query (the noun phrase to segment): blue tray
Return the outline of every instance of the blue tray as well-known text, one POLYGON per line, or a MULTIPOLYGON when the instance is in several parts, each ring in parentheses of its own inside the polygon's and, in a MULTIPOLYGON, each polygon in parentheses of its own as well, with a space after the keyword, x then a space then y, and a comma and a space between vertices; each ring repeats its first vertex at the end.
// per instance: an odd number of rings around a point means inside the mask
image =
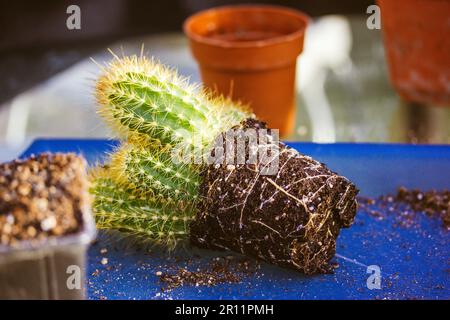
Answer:
MULTIPOLYGON (((386 299, 450 299, 450 233, 443 228, 440 221, 422 216, 417 217, 421 228, 409 228, 395 227, 391 217, 380 221, 369 215, 360 213, 352 227, 343 231, 338 239, 336 261, 339 265, 334 274, 309 276, 263 263, 261 269, 253 276, 247 276, 240 284, 225 284, 212 287, 180 287, 168 292, 162 292, 160 283, 155 273, 169 267, 185 266, 186 262, 181 258, 194 257, 199 266, 206 263, 214 257, 225 253, 196 249, 181 250, 170 256, 157 250, 150 253, 133 249, 121 250, 120 241, 112 241, 101 232, 98 241, 89 249, 88 294, 91 299, 386 299), (368 289, 367 280, 371 273, 367 273, 369 265, 378 265, 381 271, 381 289, 368 289), (108 258, 108 263, 104 265, 100 262, 104 256, 108 258), (108 250, 107 254, 99 253, 104 247, 108 250)), ((395 193, 399 186, 424 189, 450 189, 450 146, 423 146, 388 144, 334 144, 290 143, 292 147, 325 163, 333 170, 350 178, 361 190, 360 195, 374 197, 382 194, 395 193)), ((57 152, 80 152, 92 163, 101 162, 105 153, 117 146, 117 141, 103 140, 40 139, 35 141, 21 157, 46 151, 57 152)))

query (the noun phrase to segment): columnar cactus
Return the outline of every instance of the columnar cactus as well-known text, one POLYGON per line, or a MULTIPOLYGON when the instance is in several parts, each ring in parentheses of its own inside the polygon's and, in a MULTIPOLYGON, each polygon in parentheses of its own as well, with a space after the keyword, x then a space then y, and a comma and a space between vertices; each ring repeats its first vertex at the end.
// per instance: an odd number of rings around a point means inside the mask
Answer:
POLYGON ((134 190, 136 194, 150 195, 155 198, 176 203, 187 203, 192 204, 197 198, 200 180, 198 171, 187 165, 175 165, 170 152, 164 152, 160 149, 150 149, 128 143, 124 143, 120 149, 111 156, 110 171, 113 178, 122 184, 127 185, 134 190))
POLYGON ((96 94, 99 105, 99 113, 119 136, 124 140, 121 147, 111 155, 108 170, 96 168, 91 176, 93 183, 91 190, 94 196, 94 209, 99 227, 116 229, 158 242, 168 244, 170 248, 187 235, 186 222, 192 218, 198 196, 200 180, 198 166, 191 164, 174 164, 172 149, 175 145, 181 151, 203 157, 210 147, 217 135, 251 115, 247 109, 225 98, 214 98, 200 87, 189 84, 187 80, 179 76, 173 71, 152 60, 133 56, 120 59, 116 57, 107 67, 97 83, 96 94), (170 223, 158 217, 170 218, 170 223))
POLYGON ((100 229, 116 229, 133 235, 146 242, 151 241, 155 243, 164 245, 171 249, 181 240, 185 239, 188 234, 188 224, 193 218, 195 214, 192 207, 187 206, 183 207, 168 199, 163 199, 141 194, 135 194, 133 190, 117 183, 111 178, 111 174, 108 169, 101 168, 97 168, 91 172, 91 178, 92 182, 91 191, 94 197, 93 209, 95 213, 97 225, 100 229))
POLYGON ((152 144, 158 143, 162 146, 177 144, 185 144, 190 147, 202 150, 209 147, 217 135, 251 115, 244 107, 233 104, 225 98, 212 98, 210 93, 195 85, 190 85, 186 79, 179 76, 172 70, 154 61, 134 56, 120 59, 116 57, 108 66, 97 84, 96 96, 100 106, 99 112, 114 129, 123 136, 132 139, 142 137, 150 139, 152 144))
POLYGON ((322 164, 273 139, 266 140, 246 149, 244 155, 249 161, 255 151, 273 146, 269 164, 262 161, 238 163, 236 154, 227 149, 226 156, 236 163, 183 162, 183 152, 189 155, 207 157, 213 154, 217 139, 236 129, 253 131, 260 136, 267 136, 267 128, 248 111, 224 98, 215 98, 197 86, 190 85, 174 71, 144 57, 132 57, 116 58, 104 68, 96 90, 100 113, 123 138, 122 147, 112 155, 107 170, 93 176, 94 209, 100 226, 122 230, 170 245, 188 236, 192 244, 207 248, 232 250, 260 258, 271 263, 296 269, 308 273, 330 271, 329 261, 335 253, 335 244, 341 228, 350 226, 356 213, 356 187, 347 179, 331 171, 322 164), (262 174, 265 168, 275 162, 279 165, 274 173, 262 174), (180 158, 174 150, 183 150, 180 158), (191 219, 188 228, 186 222, 191 219))

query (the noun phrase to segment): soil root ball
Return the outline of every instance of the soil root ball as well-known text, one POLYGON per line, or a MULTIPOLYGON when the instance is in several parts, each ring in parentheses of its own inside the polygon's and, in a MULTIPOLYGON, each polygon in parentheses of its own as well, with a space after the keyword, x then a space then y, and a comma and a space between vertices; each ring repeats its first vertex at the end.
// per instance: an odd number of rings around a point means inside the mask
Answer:
MULTIPOLYGON (((262 164, 259 160, 254 164, 220 165, 210 164, 202 174, 203 181, 200 187, 200 198, 197 216, 190 224, 190 239, 193 244, 203 248, 231 250, 262 259, 270 263, 299 270, 307 274, 331 272, 332 268, 329 263, 335 252, 336 242, 340 229, 351 225, 356 214, 357 203, 356 198, 358 190, 348 179, 333 172, 324 165, 279 142, 272 142, 277 144, 278 162, 278 171, 272 175, 261 175, 262 164)), ((253 119, 248 119, 241 123, 240 128, 244 129, 251 128, 257 130, 266 129, 265 124, 253 119)), ((249 148, 246 147, 246 160, 249 148)))

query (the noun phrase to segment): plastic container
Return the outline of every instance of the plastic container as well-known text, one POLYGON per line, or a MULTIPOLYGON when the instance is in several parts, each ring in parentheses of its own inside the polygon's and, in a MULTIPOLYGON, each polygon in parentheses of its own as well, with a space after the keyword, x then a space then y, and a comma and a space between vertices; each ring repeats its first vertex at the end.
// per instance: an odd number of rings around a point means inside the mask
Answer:
POLYGON ((204 85, 221 94, 243 102, 249 104, 257 116, 262 120, 266 121, 271 128, 280 130, 280 135, 285 136, 291 133, 294 125, 295 115, 295 80, 296 62, 298 55, 302 52, 304 35, 309 17, 299 11, 283 7, 259 5, 240 5, 219 7, 200 12, 188 18, 184 24, 184 32, 188 37, 194 58, 198 61, 201 75, 204 85))
POLYGON ((32 243, 28 241, 23 241, 16 247, 0 245, 0 299, 85 299, 86 265, 86 252, 90 241, 94 239, 96 233, 94 221, 90 210, 84 210, 83 215, 82 229, 77 233, 59 237, 48 238, 38 243, 32 243))
POLYGON ((382 28, 384 39, 384 45, 389 66, 390 80, 398 93, 405 101, 427 104, 433 104, 445 106, 450 106, 450 1, 446 0, 377 0, 381 10, 382 28))

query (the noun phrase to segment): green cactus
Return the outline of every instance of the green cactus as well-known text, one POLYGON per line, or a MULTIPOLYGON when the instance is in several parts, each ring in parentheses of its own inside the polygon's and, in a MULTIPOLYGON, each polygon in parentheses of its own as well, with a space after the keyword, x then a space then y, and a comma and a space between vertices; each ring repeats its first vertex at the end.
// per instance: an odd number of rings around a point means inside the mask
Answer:
POLYGON ((163 146, 178 144, 183 144, 196 150, 207 150, 217 135, 251 115, 244 107, 232 103, 224 98, 212 98, 210 94, 197 86, 189 85, 186 79, 178 76, 176 72, 167 68, 156 62, 142 57, 133 56, 114 59, 104 70, 104 73, 97 83, 96 94, 100 106, 99 112, 115 130, 127 138, 144 137, 153 143, 157 142, 163 146))
POLYGON ((187 79, 178 76, 176 72, 152 60, 137 56, 118 58, 116 55, 114 60, 103 68, 103 74, 96 85, 96 96, 99 103, 99 113, 124 140, 121 147, 111 156, 108 170, 100 175, 94 174, 92 192, 95 198, 94 209, 99 227, 117 229, 164 243, 171 244, 176 242, 177 236, 184 237, 187 231, 186 221, 194 216, 200 182, 201 165, 183 163, 183 155, 202 157, 208 155, 217 136, 243 120, 252 116, 246 108, 223 97, 214 97, 208 92, 197 86, 189 85, 187 79), (176 149, 183 152, 180 157, 172 152, 176 149), (147 218, 150 217, 170 217, 169 220, 147 218))
POLYGON ((176 165, 171 157, 170 150, 146 148, 128 143, 124 143, 119 150, 111 156, 110 173, 114 180, 127 187, 134 190, 134 193, 153 197, 162 201, 168 201, 174 203, 187 203, 191 206, 195 206, 195 200, 197 199, 198 189, 200 183, 199 172, 194 167, 187 165, 176 165))
POLYGON ((94 210, 99 227, 120 230, 144 240, 164 244, 171 248, 188 235, 192 244, 203 248, 228 249, 256 257, 277 265, 293 268, 307 273, 328 272, 331 268, 328 263, 334 254, 336 240, 341 228, 350 226, 356 213, 357 204, 355 198, 358 190, 349 180, 332 172, 324 165, 276 141, 271 142, 281 163, 276 176, 270 178, 259 174, 265 163, 223 167, 194 161, 198 158, 210 155, 217 138, 234 126, 260 132, 266 126, 243 108, 223 98, 213 98, 211 94, 189 84, 172 70, 146 58, 133 56, 116 59, 103 68, 104 72, 97 85, 97 98, 100 104, 99 112, 123 138, 122 146, 111 157, 108 169, 93 177, 94 210), (194 162, 184 162, 186 155, 193 155, 194 162))
POLYGON ((115 229, 130 234, 143 240, 165 245, 169 248, 173 248, 180 241, 184 240, 188 233, 188 224, 193 218, 195 214, 192 207, 184 207, 178 203, 173 203, 166 199, 154 198, 147 196, 134 194, 132 190, 124 187, 118 184, 110 178, 110 173, 106 170, 102 168, 98 168, 91 172, 91 176, 92 184, 90 190, 91 194, 94 196, 93 209, 96 219, 97 226, 101 229, 115 229))

